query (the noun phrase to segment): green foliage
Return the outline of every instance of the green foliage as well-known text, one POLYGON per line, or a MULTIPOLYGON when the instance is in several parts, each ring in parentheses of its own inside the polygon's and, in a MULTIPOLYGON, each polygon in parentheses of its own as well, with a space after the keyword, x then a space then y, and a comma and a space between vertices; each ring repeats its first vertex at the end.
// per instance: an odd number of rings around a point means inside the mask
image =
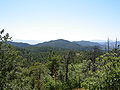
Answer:
MULTIPOLYGON (((111 52, 103 54, 100 49, 99 47, 94 47, 89 51, 82 51, 76 50, 76 51, 65 49, 49 47, 37 47, 17 48, 12 46, 6 43, 12 38, 8 36, 10 35, 8 34, 4 34, 4 30, 3 29, 0 33, 0 90, 71 90, 75 88, 85 88, 91 90, 119 90, 120 88, 120 51, 119 49, 111 51, 111 52)), ((69 43, 71 42, 64 41, 64 42, 69 43)), ((61 40, 58 42, 61 43, 61 40)))
POLYGON ((32 80, 31 85, 32 83, 32 88, 36 90, 44 90, 45 89, 45 85, 44 81, 45 83, 45 79, 48 75, 49 77, 48 72, 48 71, 46 67, 44 67, 46 66, 38 62, 34 63, 30 68, 29 66, 29 73, 30 77, 32 80))
POLYGON ((11 83, 15 81, 14 80, 17 78, 17 74, 19 73, 19 68, 23 66, 24 59, 20 56, 19 55, 19 51, 18 51, 14 48, 11 46, 7 44, 6 45, 6 41, 10 39, 9 34, 3 35, 2 35, 4 31, 3 29, 1 32, 0 38, 1 36, 0 49, 0 88, 1 90, 6 89, 4 90, 8 89, 7 90, 15 86, 16 84, 11 83))
POLYGON ((116 53, 109 53, 105 54, 96 59, 97 63, 96 61, 96 66, 97 68, 96 72, 89 71, 89 77, 86 78, 82 84, 84 87, 91 89, 106 89, 104 90, 109 89, 114 89, 112 90, 117 89, 119 89, 120 85, 120 58, 119 56, 118 58, 116 53))

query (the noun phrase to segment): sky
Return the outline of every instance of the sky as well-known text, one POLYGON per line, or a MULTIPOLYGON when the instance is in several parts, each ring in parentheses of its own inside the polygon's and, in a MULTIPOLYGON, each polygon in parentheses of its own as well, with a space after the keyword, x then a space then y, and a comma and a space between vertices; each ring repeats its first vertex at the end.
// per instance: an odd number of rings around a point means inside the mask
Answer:
POLYGON ((93 40, 107 40, 108 36, 111 40, 116 40, 116 36, 120 41, 120 0, 0 0, 0 29, 5 29, 5 33, 9 33, 13 40, 24 41, 31 43, 40 42, 59 39, 63 39, 73 41, 88 40, 86 41, 93 40))

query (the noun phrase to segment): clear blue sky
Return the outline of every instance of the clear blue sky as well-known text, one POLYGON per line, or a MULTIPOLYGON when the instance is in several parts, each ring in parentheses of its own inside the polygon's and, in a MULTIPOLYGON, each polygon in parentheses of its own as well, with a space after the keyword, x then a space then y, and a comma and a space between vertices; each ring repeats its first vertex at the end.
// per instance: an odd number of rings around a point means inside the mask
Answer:
POLYGON ((117 36, 119 40, 120 38, 120 0, 0 0, 0 28, 4 28, 6 32, 10 33, 14 40, 18 39, 23 40, 35 40, 46 41, 58 39, 64 39, 73 41, 84 40, 106 40, 108 36, 109 37, 114 41, 117 36))

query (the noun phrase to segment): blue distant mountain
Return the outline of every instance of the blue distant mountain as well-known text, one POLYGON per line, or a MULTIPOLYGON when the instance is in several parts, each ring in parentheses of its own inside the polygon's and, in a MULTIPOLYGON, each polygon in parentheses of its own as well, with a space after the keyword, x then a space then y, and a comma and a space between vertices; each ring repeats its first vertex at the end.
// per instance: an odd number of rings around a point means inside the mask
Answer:
POLYGON ((74 41, 72 42, 67 40, 61 39, 57 39, 59 40, 53 40, 46 42, 40 43, 33 45, 27 44, 29 43, 15 42, 7 42, 10 44, 17 47, 25 47, 23 48, 28 47, 50 47, 61 48, 68 49, 83 50, 87 50, 92 48, 90 47, 97 46, 102 46, 98 43, 87 41, 74 41))
POLYGON ((34 46, 39 46, 39 47, 43 46, 56 47, 60 48, 73 49, 79 49, 80 47, 81 46, 76 43, 72 42, 62 39, 57 39, 59 40, 52 40, 50 41, 37 44, 34 46))
POLYGON ((96 42, 84 41, 73 41, 76 43, 82 46, 100 46, 102 45, 96 42))
POLYGON ((8 41, 7 43, 14 46, 19 47, 27 47, 32 46, 30 44, 21 42, 14 42, 8 41))

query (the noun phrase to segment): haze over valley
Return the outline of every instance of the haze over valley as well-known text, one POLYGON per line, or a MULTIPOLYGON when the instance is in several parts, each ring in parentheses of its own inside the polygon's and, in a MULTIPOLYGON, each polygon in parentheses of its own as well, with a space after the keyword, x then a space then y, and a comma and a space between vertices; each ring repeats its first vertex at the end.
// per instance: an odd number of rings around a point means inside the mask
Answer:
POLYGON ((0 90, 120 90, 120 0, 0 0, 0 90))

